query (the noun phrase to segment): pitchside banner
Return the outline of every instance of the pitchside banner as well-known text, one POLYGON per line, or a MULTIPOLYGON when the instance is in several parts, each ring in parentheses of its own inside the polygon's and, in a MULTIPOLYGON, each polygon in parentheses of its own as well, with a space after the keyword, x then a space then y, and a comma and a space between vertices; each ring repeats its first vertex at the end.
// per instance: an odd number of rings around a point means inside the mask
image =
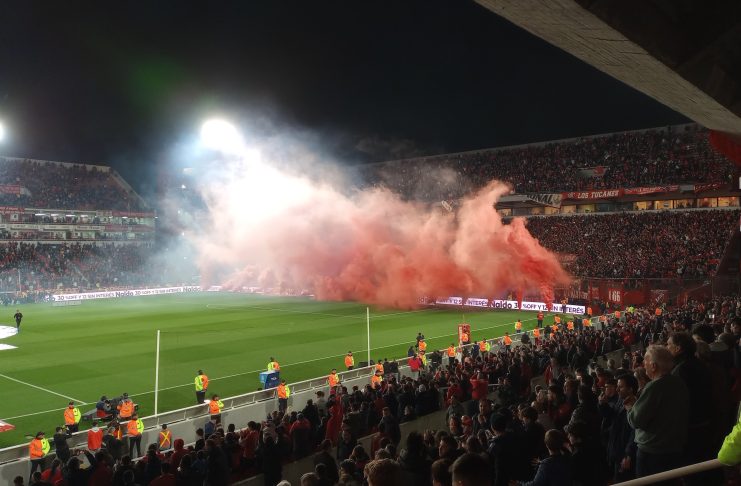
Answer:
POLYGON ((114 298, 144 296, 161 295, 190 292, 197 292, 202 289, 198 286, 183 286, 179 287, 158 288, 144 289, 133 289, 117 291, 90 292, 86 293, 52 295, 52 300, 56 302, 80 300, 88 300, 114 298))
MULTIPOLYGON (((463 297, 449 297, 445 298, 437 298, 435 303, 439 305, 452 305, 485 308, 536 311, 547 311, 547 305, 542 302, 533 302, 523 301, 520 309, 517 301, 476 298, 468 298, 464 301, 463 297)), ((586 314, 586 306, 568 305, 564 306, 559 303, 553 303, 551 308, 553 312, 573 314, 586 314)))

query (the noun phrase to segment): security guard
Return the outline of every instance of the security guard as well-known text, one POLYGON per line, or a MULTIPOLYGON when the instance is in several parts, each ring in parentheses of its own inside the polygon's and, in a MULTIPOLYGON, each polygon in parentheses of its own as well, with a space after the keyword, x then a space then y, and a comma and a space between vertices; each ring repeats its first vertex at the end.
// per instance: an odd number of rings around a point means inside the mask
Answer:
POLYGON ((202 370, 199 369, 194 381, 195 385, 195 391, 197 400, 197 404, 201 404, 205 402, 205 397, 207 392, 209 381, 207 375, 204 374, 202 370))
POLYGON ((448 362, 450 366, 455 358, 456 351, 455 347, 453 343, 451 343, 447 350, 448 362))
POLYGON ((290 388, 286 383, 285 379, 280 382, 277 388, 277 393, 279 405, 279 411, 284 413, 287 409, 288 399, 290 395, 290 388))
POLYGON ((353 369, 354 367, 354 359, 353 355, 351 351, 348 351, 347 355, 345 356, 344 361, 346 368, 348 371, 353 369))
POLYGON ((168 429, 167 424, 162 424, 161 429, 158 436, 158 451, 165 451, 171 448, 172 443, 171 436, 171 431, 168 429))
POLYGON ((33 476, 34 472, 38 469, 42 472, 44 470, 45 456, 49 453, 50 447, 49 441, 45 437, 45 432, 38 432, 33 440, 29 444, 29 450, 31 465, 31 471, 30 475, 33 476))
POLYGON ((65 409, 64 414, 65 425, 69 434, 79 431, 79 423, 81 418, 81 414, 79 408, 75 407, 74 402, 70 401, 67 408, 65 409))
POLYGON ((502 339, 503 344, 504 344, 507 351, 509 351, 512 344, 512 340, 507 332, 505 332, 505 334, 502 339))
POLYGON ((212 419, 220 419, 221 411, 224 405, 222 401, 220 400, 218 395, 214 394, 209 402, 208 401, 209 413, 212 419))
POLYGON ((135 412, 127 423, 127 432, 129 440, 129 456, 133 459, 141 456, 141 452, 140 448, 142 435, 144 428, 143 422, 138 417, 135 412), (137 454, 135 457, 133 451, 136 444, 137 454))
POLYGON ((517 333, 521 333, 522 331, 522 323, 520 319, 518 319, 515 324, 515 332, 517 333))
POLYGON ((123 424, 125 422, 131 419, 135 412, 135 406, 131 399, 129 398, 128 393, 124 393, 122 397, 122 401, 117 405, 118 416, 119 422, 123 424))
POLYGON ((270 372, 274 371, 276 372, 280 371, 280 366, 278 362, 273 358, 275 357, 270 357, 269 363, 267 365, 267 371, 270 372))
POLYGON ((335 387, 340 384, 340 379, 338 375, 337 374, 337 370, 333 368, 331 372, 328 376, 328 382, 330 389, 330 394, 334 388, 335 387))

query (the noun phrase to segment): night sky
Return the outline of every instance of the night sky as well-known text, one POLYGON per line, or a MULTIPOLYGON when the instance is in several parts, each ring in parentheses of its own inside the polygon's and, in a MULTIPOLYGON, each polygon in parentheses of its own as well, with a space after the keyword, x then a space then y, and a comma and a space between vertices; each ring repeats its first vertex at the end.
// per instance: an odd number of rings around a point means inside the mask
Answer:
POLYGON ((158 2, 91 2, 83 3, 38 1, 6 3, 0 8, 0 116, 11 136, 0 148, 0 154, 55 160, 95 163, 113 166, 138 189, 149 192, 152 170, 178 140, 197 132, 203 119, 216 113, 239 123, 260 119, 265 131, 289 129, 312 133, 328 153, 349 164, 497 146, 687 122, 685 118, 467 0, 320 1, 158 2))

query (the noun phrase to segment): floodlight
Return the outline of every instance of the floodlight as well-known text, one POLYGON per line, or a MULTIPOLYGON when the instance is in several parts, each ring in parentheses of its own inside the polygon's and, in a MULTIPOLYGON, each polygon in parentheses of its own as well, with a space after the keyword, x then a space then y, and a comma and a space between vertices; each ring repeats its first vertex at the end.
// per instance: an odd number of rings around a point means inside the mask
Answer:
POLYGON ((244 143, 241 135, 237 129, 231 123, 218 119, 213 119, 205 122, 202 126, 200 134, 201 142, 208 148, 228 153, 236 154, 241 152, 244 148, 244 143))
POLYGON ((4 138, 5 134, 5 130, 4 126, 1 121, 0 124, 0 143, 4 138))

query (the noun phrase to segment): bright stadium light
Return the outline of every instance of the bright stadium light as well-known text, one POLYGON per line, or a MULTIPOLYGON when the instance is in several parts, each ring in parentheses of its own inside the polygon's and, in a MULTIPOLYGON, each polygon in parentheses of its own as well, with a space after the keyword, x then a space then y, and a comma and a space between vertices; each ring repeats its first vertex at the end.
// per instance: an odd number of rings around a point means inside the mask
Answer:
POLYGON ((238 130, 231 123, 218 119, 213 119, 205 122, 202 126, 200 134, 201 142, 208 148, 226 153, 237 154, 241 153, 244 149, 244 142, 242 137, 238 130))
POLYGON ((2 142, 5 136, 5 130, 4 126, 0 120, 0 142, 2 142))

